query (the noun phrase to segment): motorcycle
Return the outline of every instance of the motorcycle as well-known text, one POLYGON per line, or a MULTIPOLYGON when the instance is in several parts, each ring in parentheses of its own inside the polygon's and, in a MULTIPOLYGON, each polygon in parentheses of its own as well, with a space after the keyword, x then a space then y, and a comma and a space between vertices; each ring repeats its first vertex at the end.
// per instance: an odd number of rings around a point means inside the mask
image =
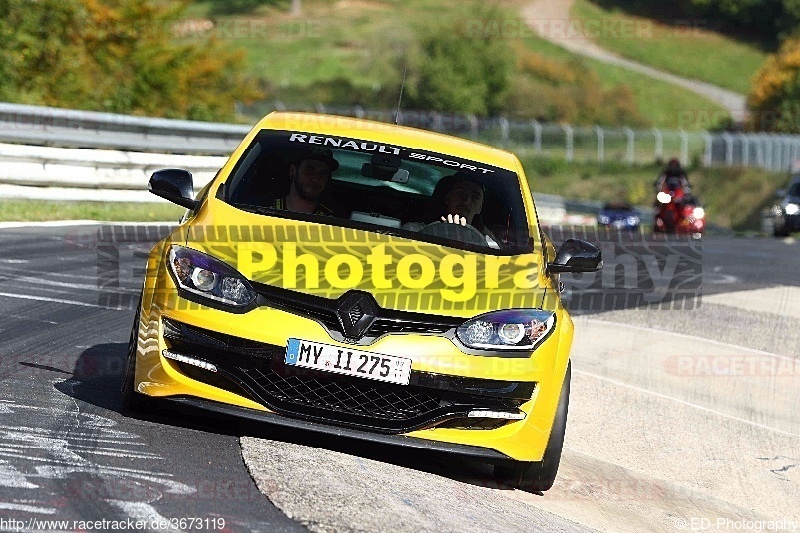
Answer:
POLYGON ((699 239, 704 231, 706 222, 704 209, 698 205, 696 201, 685 188, 674 183, 664 183, 656 196, 657 204, 654 223, 654 232, 660 233, 690 235, 692 238, 699 239))

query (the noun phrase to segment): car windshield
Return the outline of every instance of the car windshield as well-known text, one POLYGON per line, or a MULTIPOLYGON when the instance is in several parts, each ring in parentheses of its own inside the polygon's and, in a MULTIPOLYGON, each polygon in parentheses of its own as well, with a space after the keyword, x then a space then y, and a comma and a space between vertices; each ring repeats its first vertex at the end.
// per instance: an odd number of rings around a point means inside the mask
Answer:
POLYGON ((532 244, 517 173, 478 162, 416 148, 401 147, 364 140, 296 132, 265 130, 258 134, 236 165, 225 187, 225 201, 238 208, 266 215, 301 219, 392 234, 455 247, 502 254, 527 252, 532 244), (319 170, 336 167, 327 178, 311 178, 307 189, 302 176, 293 184, 292 177, 319 170), (469 225, 460 227, 441 222, 441 218, 454 212, 467 218, 469 225), (309 200, 313 210, 310 214, 290 210, 296 198, 309 200))
POLYGON ((787 195, 792 196, 800 197, 800 182, 797 182, 790 186, 787 195))

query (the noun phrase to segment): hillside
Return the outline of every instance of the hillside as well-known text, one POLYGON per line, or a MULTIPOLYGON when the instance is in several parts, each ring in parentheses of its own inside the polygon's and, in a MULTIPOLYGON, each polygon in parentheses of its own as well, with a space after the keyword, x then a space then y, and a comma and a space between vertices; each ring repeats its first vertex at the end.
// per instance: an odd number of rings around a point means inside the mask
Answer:
MULTIPOLYGON (((420 38, 435 24, 438 34, 459 34, 463 41, 491 39, 513 59, 508 78, 503 115, 584 124, 620 124, 691 129, 715 127, 728 117, 722 108, 691 92, 620 69, 577 57, 536 37, 519 14, 526 2, 515 0, 503 3, 501 8, 483 9, 483 2, 471 1, 456 4, 442 0, 326 1, 303 0, 301 16, 290 15, 288 2, 263 2, 250 11, 235 12, 225 3, 209 0, 192 4, 187 14, 196 29, 211 21, 213 29, 185 33, 187 39, 199 38, 211 31, 223 46, 245 48, 248 70, 261 79, 270 100, 280 100, 289 105, 312 102, 327 104, 360 104, 366 107, 392 107, 396 100, 403 65, 421 61, 420 38), (687 110, 704 110, 704 116, 687 115, 687 110)), ((751 60, 741 65, 742 73, 732 73, 729 78, 750 78, 751 60)), ((411 68, 409 103, 414 104, 413 72, 411 68)), ((580 9, 599 9, 583 1, 580 9)), ((653 43, 660 44, 663 39, 654 39, 653 43)))

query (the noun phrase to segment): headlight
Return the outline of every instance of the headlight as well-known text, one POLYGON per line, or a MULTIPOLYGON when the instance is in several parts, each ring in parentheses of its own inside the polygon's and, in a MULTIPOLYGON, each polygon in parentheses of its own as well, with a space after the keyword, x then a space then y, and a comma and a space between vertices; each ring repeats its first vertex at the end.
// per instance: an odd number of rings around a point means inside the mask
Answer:
POLYGON ((609 217, 604 215, 600 215, 599 217, 598 215, 598 222, 603 225, 606 225, 610 223, 610 219, 609 217))
POLYGON ((517 309, 491 312, 474 318, 461 325, 457 330, 457 338, 469 348, 489 349, 533 350, 549 335, 555 324, 555 316, 553 312, 536 309, 517 309))
POLYGON ((627 217, 627 223, 632 226, 638 225, 640 222, 640 218, 637 216, 631 216, 627 217))
POLYGON ((665 204, 669 204, 672 200, 672 196, 668 193, 662 191, 657 194, 657 200, 661 203, 665 204))
POLYGON ((788 203, 785 207, 785 213, 788 215, 794 215, 800 212, 800 207, 796 204, 792 203, 788 203))
POLYGON ((693 214, 694 218, 699 219, 700 219, 704 218, 705 214, 704 209, 700 207, 696 207, 695 209, 694 207, 693 214))
POLYGON ((237 307, 244 307, 250 305, 256 297, 256 293, 246 278, 230 266, 221 261, 201 252, 173 244, 169 252, 169 267, 174 279, 180 288, 189 292, 218 302, 237 307))

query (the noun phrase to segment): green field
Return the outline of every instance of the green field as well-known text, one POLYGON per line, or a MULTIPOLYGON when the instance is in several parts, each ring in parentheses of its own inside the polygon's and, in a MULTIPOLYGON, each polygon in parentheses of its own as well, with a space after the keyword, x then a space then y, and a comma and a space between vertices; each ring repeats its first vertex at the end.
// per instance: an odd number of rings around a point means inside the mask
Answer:
POLYGON ((748 94, 751 89, 752 78, 765 60, 768 54, 754 46, 743 43, 706 29, 708 21, 690 20, 670 26, 648 19, 629 15, 620 10, 606 10, 594 4, 589 0, 577 0, 570 13, 574 19, 586 21, 597 21, 600 28, 617 28, 609 31, 597 31, 594 40, 604 48, 645 64, 689 78, 702 80, 742 94, 748 94), (620 28, 629 28, 625 32, 620 28))
MULTIPOLYGON (((625 83, 633 92, 640 112, 654 127, 693 130, 713 128, 730 115, 723 107, 695 93, 662 81, 653 79, 631 71, 592 59, 583 58, 579 59, 590 67, 597 75, 604 89, 609 89, 625 83)), ((571 60, 576 57, 568 51, 537 37, 527 36, 523 41, 528 48, 549 58, 566 63, 571 60)))

